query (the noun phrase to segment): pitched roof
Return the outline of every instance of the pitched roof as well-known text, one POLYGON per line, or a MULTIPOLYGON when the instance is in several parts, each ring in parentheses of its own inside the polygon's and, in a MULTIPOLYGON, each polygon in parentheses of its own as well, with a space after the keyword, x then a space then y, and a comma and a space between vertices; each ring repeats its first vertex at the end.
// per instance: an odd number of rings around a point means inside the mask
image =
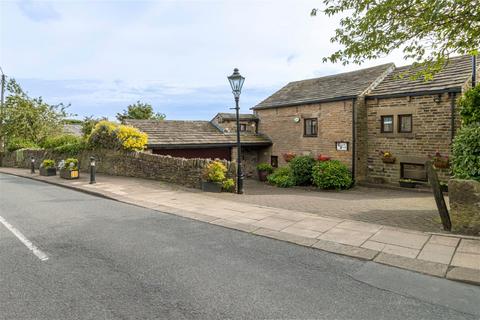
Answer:
POLYGON ((369 96, 376 97, 381 96, 404 95, 426 92, 456 91, 460 91, 464 84, 470 79, 472 72, 472 67, 471 56, 461 56, 451 58, 443 70, 435 75, 433 80, 429 81, 424 81, 423 79, 411 80, 410 77, 414 72, 415 68, 411 65, 396 68, 394 72, 390 73, 380 84, 373 89, 369 96))
POLYGON ((355 71, 328 76, 313 79, 291 82, 281 89, 251 109, 263 109, 275 107, 298 105, 342 100, 354 98, 362 94, 370 88, 377 80, 385 75, 394 68, 394 64, 390 63, 355 71))
MULTIPOLYGON (((126 120, 126 124, 133 126, 148 134, 148 147, 154 147, 165 148, 194 147, 210 145, 215 146, 232 146, 236 144, 236 135, 232 134, 224 133, 219 130, 209 121, 188 121, 166 120, 126 120)), ((241 137, 241 143, 244 145, 270 145, 271 141, 265 135, 246 132, 242 132, 241 137)))

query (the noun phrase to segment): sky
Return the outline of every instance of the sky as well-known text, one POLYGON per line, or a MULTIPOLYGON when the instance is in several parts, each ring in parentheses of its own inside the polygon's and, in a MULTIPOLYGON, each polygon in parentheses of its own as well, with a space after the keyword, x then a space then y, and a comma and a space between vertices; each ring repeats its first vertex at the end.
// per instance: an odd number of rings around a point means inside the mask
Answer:
POLYGON ((310 17, 311 9, 321 6, 322 0, 166 0, 150 1, 72 0, 42 1, 22 0, 16 1, 0 0, 0 65, 6 75, 15 78, 31 96, 42 96, 49 104, 70 103, 69 111, 81 119, 85 116, 107 116, 112 119, 130 104, 139 100, 153 105, 155 111, 165 113, 168 119, 193 120, 200 119, 209 120, 218 112, 228 112, 234 103, 227 77, 236 66, 246 79, 240 100, 241 111, 245 113, 252 107, 291 81, 317 77, 358 69, 393 61, 397 66, 406 64, 399 53, 358 66, 323 63, 322 58, 338 49, 338 45, 329 41, 338 25, 338 17, 331 18, 321 15, 310 17))

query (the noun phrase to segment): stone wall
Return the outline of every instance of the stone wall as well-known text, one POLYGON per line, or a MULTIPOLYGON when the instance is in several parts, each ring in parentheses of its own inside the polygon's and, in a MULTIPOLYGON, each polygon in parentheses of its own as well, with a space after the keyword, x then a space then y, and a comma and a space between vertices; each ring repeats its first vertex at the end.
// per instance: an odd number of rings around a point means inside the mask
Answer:
MULTIPOLYGON (((151 154, 140 152, 126 152, 107 150, 82 151, 82 153, 75 157, 79 160, 80 171, 89 171, 89 157, 93 155, 96 159, 97 172, 105 174, 159 180, 195 188, 200 188, 201 182, 202 170, 213 160, 205 159, 192 159, 176 158, 169 156, 151 154)), ((57 162, 63 159, 72 157, 67 155, 43 150, 29 150, 25 149, 3 155, 0 164, 6 167, 13 167, 30 168, 30 158, 33 156, 36 160, 36 168, 38 168, 44 159, 53 159, 57 162)), ((236 166, 234 162, 222 161, 228 167, 228 177, 235 178, 236 166)))
POLYGON ((454 231, 476 235, 480 235, 480 182, 472 180, 451 179, 449 182, 449 192, 450 214, 452 222, 452 227, 454 231))
POLYGON ((316 104, 256 110, 256 114, 259 119, 259 132, 271 137, 273 144, 268 155, 263 152, 259 156, 261 162, 270 162, 270 156, 278 156, 279 166, 284 166, 286 163, 283 158, 282 154, 289 152, 293 152, 299 155, 309 155, 316 157, 320 154, 329 156, 333 159, 339 160, 347 165, 351 168, 352 160, 352 100, 346 100, 344 101, 316 104), (318 133, 317 137, 304 137, 304 118, 318 118, 318 133), (349 142, 349 151, 336 151, 336 142, 340 141, 349 142), (299 122, 295 122, 295 118, 299 118, 299 122))
MULTIPOLYGON (((366 103, 367 121, 367 179, 371 182, 398 183, 401 172, 401 163, 423 164, 438 151, 444 156, 450 156, 452 131, 451 120, 451 101, 453 97, 446 93, 440 96, 432 95, 375 99, 367 99, 366 103), (402 114, 412 114, 413 133, 398 133, 398 116, 402 114), (392 115, 394 119, 394 128, 393 133, 381 133, 381 116, 392 115), (396 159, 396 163, 391 164, 382 163, 380 151, 390 151, 396 159), (438 102, 433 100, 440 97, 438 102)), ((440 169, 438 173, 440 180, 444 181, 449 179, 449 169, 440 169)), ((459 128, 460 124, 458 113, 457 107, 455 128, 459 128)))

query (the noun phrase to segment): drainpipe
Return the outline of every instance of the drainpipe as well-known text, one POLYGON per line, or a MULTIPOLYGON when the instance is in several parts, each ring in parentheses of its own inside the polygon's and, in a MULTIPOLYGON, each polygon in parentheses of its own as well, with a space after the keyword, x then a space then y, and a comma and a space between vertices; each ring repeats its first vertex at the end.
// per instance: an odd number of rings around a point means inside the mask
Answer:
POLYGON ((354 184, 355 182, 355 177, 356 157, 356 121, 355 108, 356 98, 353 98, 352 101, 352 173, 352 180, 354 184))
POLYGON ((451 100, 451 139, 452 143, 455 135, 455 109, 456 97, 456 93, 454 92, 452 92, 450 96, 451 100))

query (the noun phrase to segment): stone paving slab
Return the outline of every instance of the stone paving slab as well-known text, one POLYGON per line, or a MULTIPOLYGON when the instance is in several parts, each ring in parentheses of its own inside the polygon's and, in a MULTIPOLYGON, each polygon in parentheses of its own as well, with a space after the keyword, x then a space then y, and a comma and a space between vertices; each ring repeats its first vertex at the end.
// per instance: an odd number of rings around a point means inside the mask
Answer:
POLYGON ((385 264, 449 279, 479 284, 480 264, 480 238, 459 236, 448 233, 442 234, 431 234, 413 230, 403 229, 333 217, 320 217, 303 212, 235 202, 211 197, 197 190, 187 189, 161 182, 123 177, 97 175, 98 184, 90 185, 85 177, 75 181, 61 179, 57 177, 43 177, 30 174, 27 169, 0 168, 0 172, 16 175, 62 186, 127 203, 237 230, 327 251, 385 264))

